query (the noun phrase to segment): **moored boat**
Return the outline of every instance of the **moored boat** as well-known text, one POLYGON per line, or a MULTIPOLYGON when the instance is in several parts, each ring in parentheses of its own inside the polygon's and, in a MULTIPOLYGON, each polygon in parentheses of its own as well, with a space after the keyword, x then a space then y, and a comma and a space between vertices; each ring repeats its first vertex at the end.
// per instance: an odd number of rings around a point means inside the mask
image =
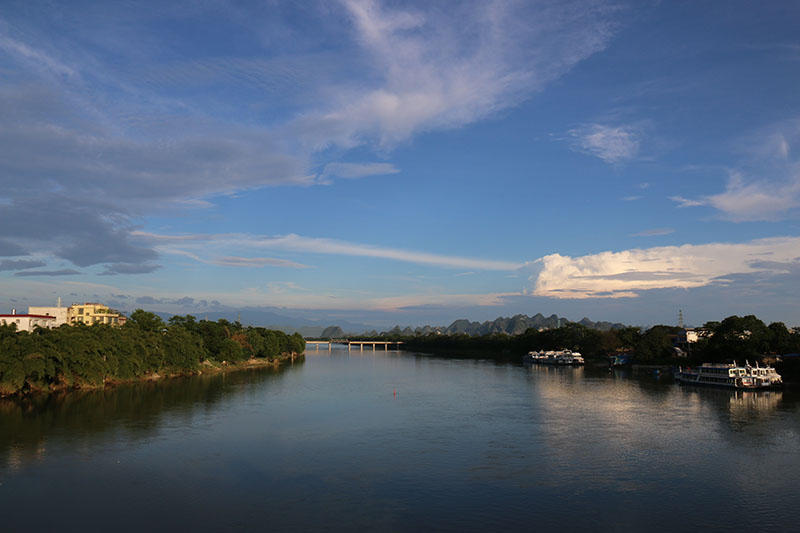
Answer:
POLYGON ((776 388, 782 385, 782 379, 772 366, 753 366, 746 362, 745 366, 738 366, 734 363, 721 364, 715 363, 705 363, 693 369, 689 368, 685 369, 679 368, 675 376, 676 380, 682 384, 714 386, 746 390, 776 388))
POLYGON ((565 366, 572 366, 583 365, 585 361, 581 354, 570 350, 550 351, 531 351, 523 357, 523 362, 531 364, 543 364, 565 366))

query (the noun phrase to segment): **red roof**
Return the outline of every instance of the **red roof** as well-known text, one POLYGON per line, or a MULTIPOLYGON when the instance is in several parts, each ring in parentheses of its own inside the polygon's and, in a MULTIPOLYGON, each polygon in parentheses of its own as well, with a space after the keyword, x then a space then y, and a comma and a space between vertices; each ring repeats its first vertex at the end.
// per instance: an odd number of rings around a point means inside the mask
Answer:
POLYGON ((23 314, 0 314, 0 317, 15 317, 32 318, 36 318, 55 319, 56 317, 48 315, 23 314))

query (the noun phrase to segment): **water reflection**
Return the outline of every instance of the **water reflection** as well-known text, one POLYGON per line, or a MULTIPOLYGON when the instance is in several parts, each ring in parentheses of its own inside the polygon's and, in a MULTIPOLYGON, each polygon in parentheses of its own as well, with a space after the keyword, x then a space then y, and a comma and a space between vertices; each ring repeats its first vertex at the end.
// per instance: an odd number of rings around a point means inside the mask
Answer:
POLYGON ((191 418, 195 412, 214 408, 220 402, 235 402, 237 397, 247 393, 250 387, 281 379, 289 372, 296 371, 302 363, 301 359, 292 364, 278 368, 267 367, 233 372, 128 384, 100 390, 74 391, 0 399, 0 457, 11 470, 16 469, 28 462, 43 460, 51 444, 68 442, 70 447, 83 446, 107 438, 134 440, 150 438, 158 433, 166 416, 178 416, 185 420, 191 418))
POLYGON ((792 491, 800 474, 800 438, 797 394, 790 390, 762 393, 679 387, 666 377, 593 368, 530 367, 479 360, 438 358, 399 352, 309 352, 304 365, 274 373, 263 371, 142 384, 109 390, 3 403, 0 409, 0 512, 7 530, 58 529, 61 516, 80 517, 83 524, 120 523, 139 531, 158 523, 162 529, 221 530, 276 530, 355 529, 401 531, 658 530, 671 531, 691 529, 720 529, 720 517, 735 517, 740 528, 763 530, 800 522, 792 491))

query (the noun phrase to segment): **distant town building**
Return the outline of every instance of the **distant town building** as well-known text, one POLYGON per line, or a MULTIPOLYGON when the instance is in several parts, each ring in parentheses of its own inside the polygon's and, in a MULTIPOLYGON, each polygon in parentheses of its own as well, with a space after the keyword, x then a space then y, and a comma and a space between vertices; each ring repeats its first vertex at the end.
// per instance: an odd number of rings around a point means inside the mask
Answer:
POLYGON ((714 332, 704 328, 685 328, 678 332, 676 340, 678 345, 692 344, 697 343, 700 339, 712 337, 714 332))
POLYGON ((15 325, 18 332, 24 331, 29 332, 33 331, 37 327, 50 329, 55 326, 55 316, 32 314, 16 314, 16 310, 12 310, 12 314, 0 314, 0 325, 15 325))
POLYGON ((68 322, 67 316, 68 308, 59 306, 52 307, 42 306, 29 306, 28 313, 32 315, 44 315, 54 317, 55 321, 52 327, 58 327, 68 322))
POLYGON ((73 304, 67 310, 67 321, 70 325, 83 324, 89 325, 100 324, 106 324, 114 326, 121 325, 120 318, 125 318, 120 314, 110 309, 109 307, 99 303, 89 302, 82 304, 73 304))
POLYGON ((701 340, 713 336, 713 331, 705 328, 683 328, 672 336, 673 349, 677 357, 684 357, 693 351, 693 345, 697 343, 701 340))

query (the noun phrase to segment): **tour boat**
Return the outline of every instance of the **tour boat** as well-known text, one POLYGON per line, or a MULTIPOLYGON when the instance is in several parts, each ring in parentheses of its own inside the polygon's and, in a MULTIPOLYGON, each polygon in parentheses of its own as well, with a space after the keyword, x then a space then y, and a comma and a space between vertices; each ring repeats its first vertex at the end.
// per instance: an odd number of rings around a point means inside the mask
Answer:
POLYGON ((738 366, 734 363, 724 364, 705 363, 694 369, 679 369, 675 376, 677 381, 683 384, 706 385, 748 390, 772 388, 782 385, 782 379, 772 366, 753 366, 746 362, 745 366, 738 366))
POLYGON ((553 351, 543 351, 532 351, 523 357, 523 362, 534 364, 545 364, 566 366, 583 365, 584 360, 580 353, 569 350, 553 351))

